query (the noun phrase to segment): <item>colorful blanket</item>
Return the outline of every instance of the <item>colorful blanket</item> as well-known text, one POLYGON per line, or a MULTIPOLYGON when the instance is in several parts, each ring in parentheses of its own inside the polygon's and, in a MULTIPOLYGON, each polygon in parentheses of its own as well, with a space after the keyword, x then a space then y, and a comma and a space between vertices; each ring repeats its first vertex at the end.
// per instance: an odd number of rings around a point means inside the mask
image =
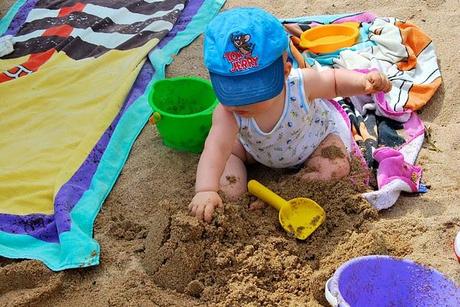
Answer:
POLYGON ((19 0, 0 22, 0 161, 0 257, 38 259, 54 270, 98 265, 100 249, 98 244, 92 237, 93 222, 104 200, 113 186, 126 160, 132 144, 147 121, 151 111, 146 101, 146 92, 151 82, 164 77, 164 67, 172 61, 172 56, 198 36, 213 16, 220 10, 225 0, 136 0, 127 2, 123 0, 19 0), (150 52, 150 62, 145 60, 150 52))
POLYGON ((379 210, 388 208, 396 202, 401 192, 425 192, 424 186, 421 182, 422 169, 414 164, 424 140, 424 126, 416 112, 428 102, 441 83, 441 76, 433 43, 429 37, 414 25, 392 18, 380 18, 371 13, 362 13, 298 18, 283 21, 291 34, 290 54, 295 66, 300 67, 310 66, 315 69, 344 68, 365 72, 376 70, 384 72, 392 82, 393 88, 388 94, 380 93, 371 96, 347 97, 336 99, 334 103, 338 105, 351 129, 358 148, 355 152, 375 176, 375 190, 364 194, 363 197, 379 210), (315 54, 301 48, 299 42, 299 33, 317 25, 357 21, 359 25, 360 35, 357 43, 348 48, 344 48, 328 54, 315 54))

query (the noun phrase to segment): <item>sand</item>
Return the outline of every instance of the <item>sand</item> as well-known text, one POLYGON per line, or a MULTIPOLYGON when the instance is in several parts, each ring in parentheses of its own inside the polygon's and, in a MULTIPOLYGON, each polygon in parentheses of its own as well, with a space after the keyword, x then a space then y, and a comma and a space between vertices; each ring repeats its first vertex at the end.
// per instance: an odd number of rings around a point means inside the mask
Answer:
MULTIPOLYGON (((325 184, 298 182, 288 173, 253 166, 249 171, 250 177, 258 179, 287 199, 303 196, 316 199, 326 211, 327 221, 306 241, 296 240, 285 233, 278 224, 276 211, 270 207, 252 211, 247 208, 254 198, 247 196, 237 203, 228 202, 211 224, 204 224, 187 215, 188 201, 192 198, 197 155, 176 152, 164 147, 154 127, 147 125, 136 142, 124 169, 96 220, 94 233, 101 246, 101 264, 96 267, 54 273, 37 261, 0 259, 0 306, 201 306, 205 305, 236 306, 276 305, 314 306, 327 305, 323 295, 324 283, 341 263, 359 255, 384 254, 405 257, 435 268, 460 284, 460 266, 454 258, 452 243, 455 234, 460 228, 460 174, 457 169, 460 158, 460 102, 455 96, 460 90, 459 66, 455 60, 459 46, 460 23, 457 0, 433 1, 339 1, 256 1, 228 0, 226 8, 244 4, 263 7, 280 17, 328 14, 369 10, 381 16, 392 16, 418 24, 434 40, 444 81, 442 86, 420 114, 426 125, 430 127, 430 141, 421 151, 418 161, 424 169, 424 181, 431 187, 428 193, 415 196, 403 195, 392 208, 378 213, 358 197, 364 187, 354 184, 360 179, 338 181, 325 184)), ((177 55, 166 76, 193 75, 208 77, 201 61, 202 37, 177 55)), ((13 1, 0 2, 0 15, 4 14, 13 1)))

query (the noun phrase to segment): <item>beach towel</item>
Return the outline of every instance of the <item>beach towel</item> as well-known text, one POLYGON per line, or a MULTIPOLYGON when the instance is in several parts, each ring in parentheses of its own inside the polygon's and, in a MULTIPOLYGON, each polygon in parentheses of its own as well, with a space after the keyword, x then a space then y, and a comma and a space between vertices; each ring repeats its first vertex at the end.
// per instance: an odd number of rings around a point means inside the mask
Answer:
POLYGON ((103 202, 113 186, 126 160, 133 143, 152 113, 146 97, 149 86, 156 80, 163 78, 165 67, 179 50, 193 41, 222 7, 224 0, 137 0, 128 2, 123 0, 18 0, 0 23, 0 257, 39 259, 53 270, 91 266, 99 263, 100 246, 92 237, 94 220, 103 202))
POLYGON ((427 191, 422 182, 422 168, 414 164, 424 141, 425 133, 424 125, 416 112, 425 106, 441 84, 441 76, 433 43, 429 37, 417 26, 394 18, 383 18, 369 12, 360 13, 305 17, 282 20, 289 32, 291 41, 289 53, 295 67, 311 67, 319 70, 331 68, 344 68, 364 73, 374 70, 381 71, 387 75, 392 84, 392 89, 388 94, 382 93, 351 97, 340 97, 331 102, 339 108, 352 132, 356 147, 354 153, 371 172, 370 185, 374 190, 361 195, 379 210, 391 207, 397 200, 402 192, 415 193, 427 191), (299 33, 319 25, 343 23, 356 22, 359 27, 359 37, 354 45, 325 54, 316 54, 303 49, 300 45, 299 33))

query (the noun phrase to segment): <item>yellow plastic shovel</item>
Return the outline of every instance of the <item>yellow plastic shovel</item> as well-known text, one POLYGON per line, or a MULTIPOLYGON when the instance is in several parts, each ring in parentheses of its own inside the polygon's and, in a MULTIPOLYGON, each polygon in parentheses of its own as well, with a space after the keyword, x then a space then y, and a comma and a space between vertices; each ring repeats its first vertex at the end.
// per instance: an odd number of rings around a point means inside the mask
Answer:
POLYGON ((325 220, 325 211, 313 200, 306 198, 297 198, 287 201, 282 198, 254 179, 248 182, 248 191, 260 199, 274 207, 279 211, 279 221, 283 228, 297 238, 303 241, 320 226, 325 220))

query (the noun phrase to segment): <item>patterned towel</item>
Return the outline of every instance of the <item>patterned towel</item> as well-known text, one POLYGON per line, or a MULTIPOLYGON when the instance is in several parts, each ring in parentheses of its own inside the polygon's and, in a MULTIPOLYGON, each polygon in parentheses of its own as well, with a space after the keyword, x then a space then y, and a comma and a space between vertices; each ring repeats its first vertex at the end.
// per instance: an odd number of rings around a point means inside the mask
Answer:
POLYGON ((164 77, 164 67, 171 62, 172 56, 198 36, 223 4, 224 0, 138 0, 128 2, 121 0, 27 0, 17 2, 0 23, 0 35, 12 35, 13 51, 0 58, 0 191, 0 255, 5 257, 38 259, 54 270, 95 265, 99 263, 99 245, 92 237, 93 222, 105 198, 111 189, 126 159, 132 144, 146 122, 151 112, 146 100, 146 90, 153 81, 164 77), (151 64, 146 59, 149 52, 151 64))
POLYGON ((415 111, 421 109, 432 97, 442 82, 434 46, 430 38, 416 26, 393 18, 380 18, 369 12, 362 13, 305 17, 283 20, 291 35, 290 54, 295 67, 304 67, 308 65, 319 70, 331 67, 353 69, 364 73, 374 69, 384 72, 392 82, 393 88, 389 93, 335 99, 344 111, 344 119, 349 125, 359 149, 357 153, 363 161, 375 174, 375 191, 364 193, 363 197, 378 209, 384 209, 394 205, 401 192, 424 192, 424 185, 420 185, 422 169, 414 164, 424 140, 424 125, 415 111), (319 25, 346 22, 357 22, 360 34, 356 43, 352 46, 325 54, 315 54, 301 48, 299 35, 302 31, 319 25))

